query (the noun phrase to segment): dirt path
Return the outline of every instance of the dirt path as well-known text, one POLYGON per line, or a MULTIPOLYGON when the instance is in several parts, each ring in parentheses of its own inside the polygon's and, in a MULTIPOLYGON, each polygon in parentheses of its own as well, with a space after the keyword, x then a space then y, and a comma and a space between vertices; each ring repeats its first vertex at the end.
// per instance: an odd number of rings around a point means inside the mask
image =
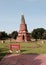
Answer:
POLYGON ((15 54, 13 55, 8 55, 6 56, 0 61, 0 65, 46 65, 46 54, 36 55, 24 54, 26 55, 20 55, 16 54, 18 55, 15 54))

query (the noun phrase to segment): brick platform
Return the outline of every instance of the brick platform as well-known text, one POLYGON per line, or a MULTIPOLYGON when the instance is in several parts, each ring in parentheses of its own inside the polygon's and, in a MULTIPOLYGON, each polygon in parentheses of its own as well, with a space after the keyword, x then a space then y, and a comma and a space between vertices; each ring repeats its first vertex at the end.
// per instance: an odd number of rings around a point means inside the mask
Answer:
POLYGON ((1 62, 0 60, 0 65, 46 65, 46 54, 36 55, 29 55, 31 54, 27 55, 28 54, 24 55, 20 55, 16 54, 18 55, 14 54, 16 55, 11 55, 5 56, 2 60, 1 62))

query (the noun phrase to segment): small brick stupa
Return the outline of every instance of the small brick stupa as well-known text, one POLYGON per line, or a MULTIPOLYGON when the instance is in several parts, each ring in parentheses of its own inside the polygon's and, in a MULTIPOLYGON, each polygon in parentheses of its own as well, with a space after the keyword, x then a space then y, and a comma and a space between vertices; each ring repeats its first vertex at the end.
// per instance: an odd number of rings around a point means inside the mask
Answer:
POLYGON ((21 18, 20 31, 19 29, 18 35, 16 41, 19 42, 25 42, 30 41, 30 33, 28 33, 27 26, 25 22, 24 15, 22 15, 21 18))

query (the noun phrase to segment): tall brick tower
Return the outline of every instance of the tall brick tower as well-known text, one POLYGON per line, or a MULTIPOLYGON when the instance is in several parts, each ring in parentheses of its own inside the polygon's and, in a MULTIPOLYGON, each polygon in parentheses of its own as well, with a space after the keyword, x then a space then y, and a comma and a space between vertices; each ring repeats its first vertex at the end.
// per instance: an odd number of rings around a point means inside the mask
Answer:
POLYGON ((24 15, 22 15, 21 18, 20 31, 19 29, 18 35, 16 41, 19 42, 25 42, 30 41, 30 34, 28 33, 27 26, 25 22, 24 15))

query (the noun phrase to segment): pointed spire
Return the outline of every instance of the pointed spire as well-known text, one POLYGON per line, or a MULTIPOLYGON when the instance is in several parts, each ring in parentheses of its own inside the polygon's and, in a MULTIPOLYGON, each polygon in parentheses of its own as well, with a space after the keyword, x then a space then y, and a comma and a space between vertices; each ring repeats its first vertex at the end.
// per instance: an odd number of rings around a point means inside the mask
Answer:
POLYGON ((21 15, 21 23, 24 24, 25 24, 25 22, 24 15, 21 15))

